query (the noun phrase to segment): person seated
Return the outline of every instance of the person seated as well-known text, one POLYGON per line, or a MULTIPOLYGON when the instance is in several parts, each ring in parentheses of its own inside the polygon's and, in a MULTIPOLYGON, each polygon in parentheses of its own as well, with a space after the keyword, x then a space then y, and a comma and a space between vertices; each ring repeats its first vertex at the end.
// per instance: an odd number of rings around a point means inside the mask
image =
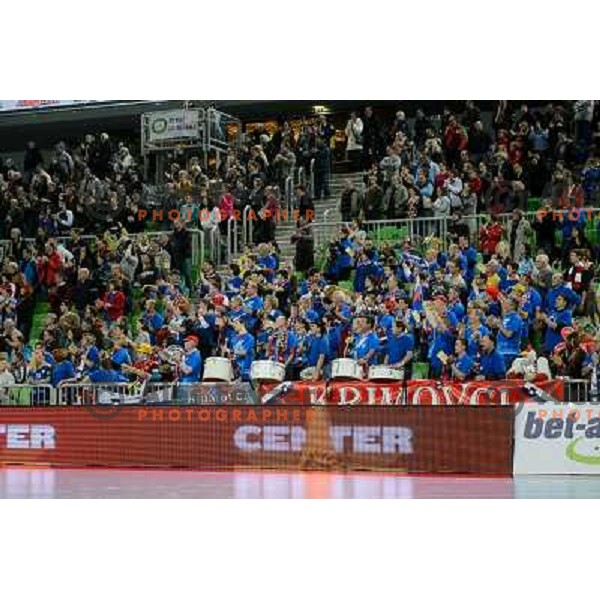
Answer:
POLYGON ((410 379, 412 375, 411 370, 412 362, 414 355, 415 342, 412 334, 408 333, 406 325, 403 321, 397 319, 394 323, 392 333, 387 340, 387 346, 384 358, 384 364, 396 369, 404 369, 404 379, 410 379))
POLYGON ((491 334, 488 332, 482 335, 480 339, 479 366, 479 374, 477 378, 491 381, 504 379, 506 376, 506 367, 504 357, 496 350, 494 340, 491 334))
POLYGON ((452 379, 456 381, 466 381, 472 378, 474 367, 474 360, 467 352, 467 344, 465 340, 461 338, 458 338, 455 343, 455 352, 453 356, 448 357, 448 364, 452 379))

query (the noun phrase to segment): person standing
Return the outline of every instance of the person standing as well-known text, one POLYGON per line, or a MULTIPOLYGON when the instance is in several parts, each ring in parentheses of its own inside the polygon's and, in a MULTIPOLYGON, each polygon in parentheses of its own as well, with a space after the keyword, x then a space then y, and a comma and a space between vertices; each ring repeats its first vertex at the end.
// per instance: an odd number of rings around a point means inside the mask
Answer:
POLYGON ((360 167, 360 161, 363 149, 362 137, 364 125, 362 121, 358 116, 357 112, 353 111, 346 126, 345 131, 347 142, 346 149, 347 157, 351 164, 351 171, 357 171, 360 167))

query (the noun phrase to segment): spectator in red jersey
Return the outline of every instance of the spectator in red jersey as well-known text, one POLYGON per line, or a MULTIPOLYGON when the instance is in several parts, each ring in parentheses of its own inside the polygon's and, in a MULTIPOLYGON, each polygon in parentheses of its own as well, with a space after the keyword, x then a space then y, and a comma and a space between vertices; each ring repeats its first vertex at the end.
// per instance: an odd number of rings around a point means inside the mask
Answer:
POLYGON ((118 322, 124 315, 126 303, 126 298, 123 292, 118 287, 114 281, 110 281, 108 284, 108 289, 102 296, 99 302, 99 308, 103 308, 110 321, 118 322))
POLYGON ((496 215, 492 214, 490 217, 490 221, 481 228, 480 233, 480 241, 482 253, 485 261, 489 260, 496 252, 496 248, 502 238, 503 232, 503 228, 496 215))
POLYGON ((57 285, 58 277, 62 267, 62 258, 56 247, 56 243, 49 241, 46 245, 45 250, 45 254, 38 259, 38 281, 47 289, 52 288, 57 285))
POLYGON ((452 115, 449 120, 444 132, 443 141, 444 147, 447 154, 448 162, 451 165, 458 165, 461 151, 466 149, 468 144, 468 135, 464 127, 457 121, 456 117, 452 115))

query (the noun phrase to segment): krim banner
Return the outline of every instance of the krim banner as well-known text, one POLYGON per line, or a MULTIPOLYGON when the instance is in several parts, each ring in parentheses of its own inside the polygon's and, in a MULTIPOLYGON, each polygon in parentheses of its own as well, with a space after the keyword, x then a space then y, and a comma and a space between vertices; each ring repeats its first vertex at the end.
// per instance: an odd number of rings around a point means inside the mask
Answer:
POLYGON ((517 380, 459 382, 442 382, 434 380, 412 380, 401 383, 378 383, 363 381, 299 382, 263 385, 259 387, 259 395, 263 404, 300 405, 317 405, 322 404, 345 405, 513 405, 529 400, 550 401, 561 401, 564 396, 564 384, 562 380, 557 380, 534 383, 517 380))

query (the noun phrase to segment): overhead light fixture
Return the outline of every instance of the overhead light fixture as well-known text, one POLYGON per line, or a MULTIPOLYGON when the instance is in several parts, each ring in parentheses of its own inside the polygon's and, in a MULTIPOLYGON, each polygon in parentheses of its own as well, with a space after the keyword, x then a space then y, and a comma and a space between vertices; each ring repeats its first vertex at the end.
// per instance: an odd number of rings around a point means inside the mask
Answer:
POLYGON ((314 104, 313 109, 316 114, 325 114, 331 111, 325 106, 323 105, 315 105, 314 104))

